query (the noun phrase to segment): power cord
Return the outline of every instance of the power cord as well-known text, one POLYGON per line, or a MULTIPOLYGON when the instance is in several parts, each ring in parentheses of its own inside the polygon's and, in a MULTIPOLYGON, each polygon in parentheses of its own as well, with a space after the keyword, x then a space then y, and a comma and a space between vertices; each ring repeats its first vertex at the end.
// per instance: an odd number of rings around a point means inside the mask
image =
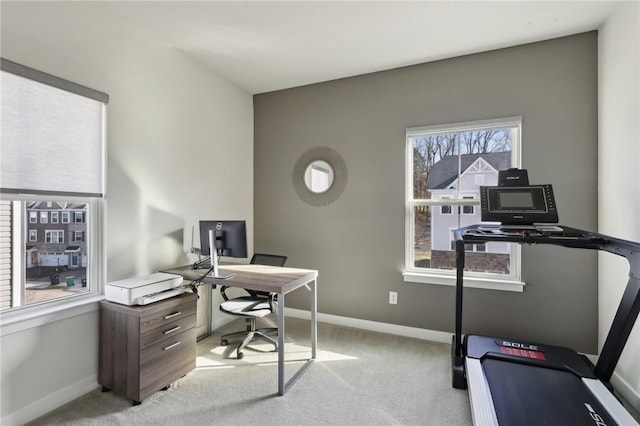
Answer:
MULTIPOLYGON (((206 276, 211 272, 213 271, 213 267, 210 267, 206 272, 196 279, 191 281, 187 284, 184 286, 190 288, 193 293, 196 294, 197 298, 199 299, 198 287, 199 287, 204 284, 203 281, 206 276)), ((212 288, 216 288, 214 284, 212 288)), ((197 268, 195 269, 199 269, 201 268, 197 268)))

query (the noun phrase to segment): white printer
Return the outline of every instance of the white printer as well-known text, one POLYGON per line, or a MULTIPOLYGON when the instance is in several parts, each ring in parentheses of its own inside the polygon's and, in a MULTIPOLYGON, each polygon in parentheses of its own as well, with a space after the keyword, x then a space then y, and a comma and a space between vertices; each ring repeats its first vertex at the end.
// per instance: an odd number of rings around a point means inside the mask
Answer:
POLYGON ((186 289, 182 287, 183 277, 179 275, 158 272, 148 275, 121 280, 108 283, 105 287, 105 296, 106 300, 126 305, 145 305, 172 297, 183 293, 186 289))

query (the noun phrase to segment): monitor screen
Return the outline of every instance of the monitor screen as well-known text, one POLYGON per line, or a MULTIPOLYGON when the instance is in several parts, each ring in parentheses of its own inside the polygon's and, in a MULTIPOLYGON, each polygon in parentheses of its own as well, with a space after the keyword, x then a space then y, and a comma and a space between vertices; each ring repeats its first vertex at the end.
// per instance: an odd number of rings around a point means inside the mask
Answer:
POLYGON ((210 255, 209 230, 213 230, 218 256, 241 258, 247 258, 246 222, 242 220, 235 220, 231 221, 225 220, 208 220, 204 221, 200 221, 200 235, 201 253, 204 255, 210 255))
POLYGON ((488 187, 488 206, 490 211, 497 212, 546 212, 548 208, 546 201, 543 187, 539 186, 523 186, 519 187, 488 187))
POLYGON ((498 194, 499 204, 501 209, 534 209, 534 198, 532 193, 528 191, 512 191, 510 192, 502 192, 498 194))

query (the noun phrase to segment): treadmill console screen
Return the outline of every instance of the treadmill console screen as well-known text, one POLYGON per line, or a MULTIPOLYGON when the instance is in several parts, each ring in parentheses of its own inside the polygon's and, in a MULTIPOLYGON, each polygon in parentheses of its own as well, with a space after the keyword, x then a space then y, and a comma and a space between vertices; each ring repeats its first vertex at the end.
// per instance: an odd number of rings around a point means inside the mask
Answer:
POLYGON ((481 212, 481 221, 495 221, 500 222, 504 225, 532 225, 536 223, 558 223, 558 217, 551 185, 525 185, 512 187, 500 186, 480 186, 481 212))
POLYGON ((501 209, 515 208, 520 209, 533 209, 535 205, 534 202, 534 197, 532 193, 528 191, 504 191, 498 193, 498 202, 501 209))

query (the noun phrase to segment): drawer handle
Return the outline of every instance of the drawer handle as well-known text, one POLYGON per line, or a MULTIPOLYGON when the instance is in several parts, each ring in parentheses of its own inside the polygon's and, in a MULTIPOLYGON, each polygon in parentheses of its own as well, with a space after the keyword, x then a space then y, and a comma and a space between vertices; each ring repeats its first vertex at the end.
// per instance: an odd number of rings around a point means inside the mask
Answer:
POLYGON ((181 342, 179 341, 175 343, 164 348, 163 350, 165 350, 165 351, 177 346, 181 344, 181 342))
POLYGON ((180 329, 181 329, 181 326, 177 326, 173 328, 163 332, 165 333, 163 334, 167 335, 180 329))
POLYGON ((181 313, 180 311, 173 313, 168 315, 163 318, 164 319, 169 319, 182 314, 181 313))

